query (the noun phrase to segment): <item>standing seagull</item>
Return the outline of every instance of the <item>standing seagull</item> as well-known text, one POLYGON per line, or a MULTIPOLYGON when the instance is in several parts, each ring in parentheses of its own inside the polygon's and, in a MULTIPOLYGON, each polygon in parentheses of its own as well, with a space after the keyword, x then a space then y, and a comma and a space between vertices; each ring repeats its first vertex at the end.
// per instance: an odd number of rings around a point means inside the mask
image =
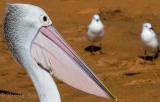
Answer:
POLYGON ((149 23, 145 23, 144 22, 142 31, 141 35, 141 39, 145 52, 144 51, 145 56, 144 59, 146 59, 147 51, 148 50, 152 51, 152 52, 156 54, 152 57, 154 58, 158 56, 159 48, 159 44, 158 37, 155 32, 154 32, 151 24, 149 23))
POLYGON ((5 17, 4 26, 4 31, 6 40, 11 51, 16 60, 20 63, 27 72, 31 78, 35 87, 41 102, 61 102, 60 96, 55 83, 51 75, 53 75, 67 84, 73 87, 88 93, 96 95, 102 97, 106 98, 110 98, 116 101, 117 100, 108 90, 98 79, 91 71, 88 67, 64 40, 54 27, 50 19, 43 9, 39 8, 39 7, 27 4, 21 4, 15 3, 17 4, 9 4, 7 10, 5 17))
POLYGON ((96 42, 99 42, 100 44, 100 49, 101 47, 100 52, 101 54, 102 52, 102 40, 104 36, 104 27, 100 19, 99 15, 95 14, 97 15, 94 15, 91 22, 88 27, 88 30, 87 37, 91 44, 91 52, 93 55, 94 49, 93 48, 94 46, 92 45, 96 42))

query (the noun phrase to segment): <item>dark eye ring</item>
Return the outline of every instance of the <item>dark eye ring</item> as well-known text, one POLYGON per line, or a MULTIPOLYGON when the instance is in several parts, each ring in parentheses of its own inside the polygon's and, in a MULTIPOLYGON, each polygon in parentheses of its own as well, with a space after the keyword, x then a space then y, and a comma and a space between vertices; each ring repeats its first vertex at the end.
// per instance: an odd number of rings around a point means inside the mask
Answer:
POLYGON ((43 21, 46 22, 47 21, 47 17, 45 16, 43 16, 43 21))

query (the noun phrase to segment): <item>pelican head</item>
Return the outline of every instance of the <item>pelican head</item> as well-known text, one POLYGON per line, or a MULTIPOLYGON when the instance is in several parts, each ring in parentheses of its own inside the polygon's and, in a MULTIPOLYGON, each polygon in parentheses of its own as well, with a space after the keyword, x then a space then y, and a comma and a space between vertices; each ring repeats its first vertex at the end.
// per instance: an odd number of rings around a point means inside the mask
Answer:
POLYGON ((40 8, 36 6, 24 4, 9 4, 8 6, 6 15, 5 20, 5 25, 4 29, 9 46, 11 49, 15 49, 14 51, 18 49, 23 48, 28 50, 32 47, 31 46, 33 40, 40 31, 43 28, 41 27, 46 27, 51 25, 52 23, 50 19, 43 9, 40 8))
POLYGON ((143 29, 149 29, 147 30, 153 29, 151 23, 144 23, 143 25, 143 29))
MULTIPOLYGON (((62 37, 56 30, 53 25, 49 17, 44 10, 36 6, 28 4, 20 4, 9 4, 7 10, 5 17, 4 25, 4 29, 5 37, 7 41, 9 47, 13 55, 17 60, 23 67, 27 72, 31 78, 35 87, 41 102, 60 102, 60 96, 58 90, 54 81, 51 75, 53 75, 67 84, 73 87, 88 93, 96 95, 102 97, 106 98, 110 98, 116 101, 116 99, 110 92, 98 79, 83 61, 75 52, 66 42, 62 37)), ((95 15, 95 19, 99 19, 99 17, 95 15)))
POLYGON ((93 20, 97 22, 101 21, 100 20, 100 18, 98 14, 95 14, 92 19, 93 20))

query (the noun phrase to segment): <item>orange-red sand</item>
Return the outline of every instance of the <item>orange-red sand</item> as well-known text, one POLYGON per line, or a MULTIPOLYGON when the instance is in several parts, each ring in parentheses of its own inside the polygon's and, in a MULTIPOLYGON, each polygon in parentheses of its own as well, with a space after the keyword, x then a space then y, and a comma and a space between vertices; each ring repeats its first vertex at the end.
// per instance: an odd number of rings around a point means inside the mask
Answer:
MULTIPOLYGON (((120 102, 160 102, 160 61, 158 58, 153 62, 145 62, 137 56, 143 55, 143 50, 141 46, 140 38, 140 34, 143 22, 151 22, 158 35, 160 32, 160 0, 137 0, 139 1, 131 0, 10 0, 6 0, 11 3, 28 3, 39 6, 45 10, 48 14, 52 20, 56 28, 67 41, 71 45, 90 67, 93 71, 103 82, 110 90, 113 94, 117 96, 120 102), (90 22, 91 16, 96 13, 99 13, 105 26, 106 35, 103 42, 103 50, 104 54, 101 55, 97 54, 92 56, 89 52, 84 51, 84 48, 88 46, 88 42, 86 39, 86 31, 87 26, 90 22)), ((3 38, 3 20, 6 2, 5 0, 0 0, 0 65, 0 102, 37 102, 39 101, 32 83, 29 77, 21 66, 17 64, 10 54, 3 38), (5 90, 9 92, 13 92, 23 94, 18 96, 14 95, 4 95, 2 90, 5 90)), ((111 100, 101 98, 91 95, 87 94, 72 88, 57 80, 57 84, 62 98, 62 102, 111 102, 111 100)))

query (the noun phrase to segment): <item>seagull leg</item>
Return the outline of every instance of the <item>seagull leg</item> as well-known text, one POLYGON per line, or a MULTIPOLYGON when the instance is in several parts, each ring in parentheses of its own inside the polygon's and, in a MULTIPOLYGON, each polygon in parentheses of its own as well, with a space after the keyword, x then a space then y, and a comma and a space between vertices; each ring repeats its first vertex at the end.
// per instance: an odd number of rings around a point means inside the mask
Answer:
POLYGON ((147 50, 145 48, 144 55, 144 60, 147 60, 147 50))
POLYGON ((102 42, 100 42, 100 51, 99 49, 100 54, 104 54, 102 50, 102 42))
POLYGON ((157 47, 157 50, 154 56, 154 60, 155 59, 159 57, 159 47, 157 47))
POLYGON ((158 46, 157 50, 158 54, 160 52, 160 48, 158 46))
POLYGON ((153 59, 159 58, 158 57, 158 53, 157 51, 153 57, 155 57, 153 59))
POLYGON ((94 55, 94 46, 92 41, 90 45, 91 47, 91 55, 94 55))

